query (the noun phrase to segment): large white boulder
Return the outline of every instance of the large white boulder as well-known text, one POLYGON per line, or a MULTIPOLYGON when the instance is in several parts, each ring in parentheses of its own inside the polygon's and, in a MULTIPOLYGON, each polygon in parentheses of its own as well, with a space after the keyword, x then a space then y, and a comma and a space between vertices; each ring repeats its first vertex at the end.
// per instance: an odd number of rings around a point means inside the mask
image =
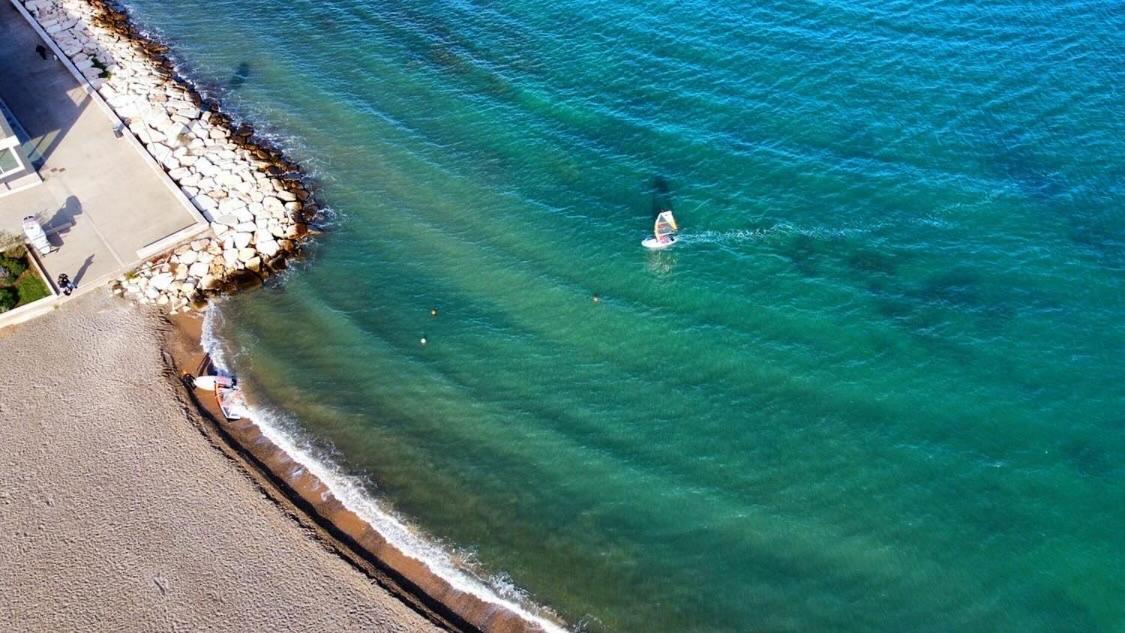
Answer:
POLYGON ((165 272, 153 276, 150 281, 149 286, 150 289, 155 289, 159 291, 167 289, 174 280, 174 275, 170 272, 165 272))
POLYGON ((237 211, 245 208, 246 203, 236 198, 227 198, 218 204, 218 211, 222 214, 235 214, 237 211))
POLYGON ((269 239, 256 242, 256 248, 260 253, 268 258, 272 257, 278 253, 280 249, 280 247, 278 243, 272 239, 269 239))
POLYGON ((199 194, 191 199, 191 201, 198 210, 206 212, 217 209, 218 205, 216 201, 205 194, 199 194))
POLYGON ((189 275, 199 278, 205 277, 209 271, 209 264, 201 261, 191 264, 188 270, 189 275))
POLYGON ((242 232, 234 234, 234 243, 235 247, 241 249, 247 247, 253 240, 253 234, 242 232))

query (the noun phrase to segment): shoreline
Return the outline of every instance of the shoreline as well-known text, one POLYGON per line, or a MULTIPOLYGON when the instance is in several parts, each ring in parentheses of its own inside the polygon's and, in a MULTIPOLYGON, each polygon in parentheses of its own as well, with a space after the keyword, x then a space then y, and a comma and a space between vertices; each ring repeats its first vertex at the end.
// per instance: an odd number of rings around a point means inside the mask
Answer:
MULTIPOLYGON (((270 439, 254 420, 247 418, 236 421, 225 420, 214 401, 207 398, 208 393, 189 388, 184 375, 196 375, 207 353, 203 348, 204 317, 197 312, 169 316, 164 346, 170 379, 194 405, 203 420, 200 431, 215 443, 223 445, 246 473, 277 503, 283 507, 301 524, 314 530, 325 545, 416 611, 439 626, 455 631, 494 633, 529 633, 546 631, 543 627, 502 604, 487 601, 471 593, 459 590, 425 563, 399 550, 372 526, 335 496, 327 485, 301 463, 270 439)), ((563 628, 560 623, 550 622, 554 627, 563 628)))
POLYGON ((91 292, 63 305, 49 315, 0 332, 0 418, 0 528, 8 545, 0 549, 0 585, 11 589, 0 596, 0 631, 155 631, 188 630, 233 631, 278 627, 296 630, 412 633, 451 630, 424 616, 333 551, 292 509, 275 501, 218 440, 200 431, 207 426, 168 369, 170 324, 152 308, 139 309, 104 292, 91 292))
POLYGON ((165 44, 140 31, 124 9, 111 0, 13 0, 37 23, 124 125, 120 132, 133 137, 162 169, 166 182, 180 190, 210 224, 211 233, 160 252, 111 284, 113 294, 161 309, 168 327, 163 335, 164 362, 180 399, 197 409, 192 421, 215 448, 239 464, 240 469, 299 524, 315 532, 321 543, 432 623, 449 630, 512 633, 565 629, 556 617, 532 613, 516 602, 502 597, 481 581, 481 590, 457 588, 452 582, 462 570, 445 577, 425 562, 394 546, 373 524, 352 510, 297 458, 268 437, 263 427, 249 420, 232 422, 175 377, 194 372, 202 355, 203 325, 201 311, 214 297, 258 286, 269 276, 286 268, 290 259, 302 256, 302 243, 314 234, 321 211, 307 174, 270 141, 257 136, 252 126, 225 113, 217 98, 205 97, 176 67, 165 44))

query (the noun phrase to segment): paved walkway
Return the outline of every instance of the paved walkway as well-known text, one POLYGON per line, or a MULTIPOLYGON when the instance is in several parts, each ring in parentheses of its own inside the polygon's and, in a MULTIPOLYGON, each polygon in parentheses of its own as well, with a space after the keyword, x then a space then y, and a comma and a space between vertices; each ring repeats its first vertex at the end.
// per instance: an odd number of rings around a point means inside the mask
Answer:
POLYGON ((52 279, 65 272, 84 289, 99 285, 139 261, 137 250, 197 223, 197 219, 165 184, 164 175, 146 161, 128 140, 114 135, 114 123, 64 66, 49 55, 45 61, 35 50, 43 42, 21 15, 6 2, 0 2, 0 94, 29 136, 43 184, 0 198, 0 229, 19 233, 23 216, 39 215, 58 250, 42 259, 52 279))

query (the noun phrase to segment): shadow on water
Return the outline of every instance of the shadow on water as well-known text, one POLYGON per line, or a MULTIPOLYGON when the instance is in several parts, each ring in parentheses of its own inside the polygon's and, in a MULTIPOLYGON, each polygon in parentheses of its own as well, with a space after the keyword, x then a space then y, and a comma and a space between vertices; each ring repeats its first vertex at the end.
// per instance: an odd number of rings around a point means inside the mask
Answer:
MULTIPOLYGON (((1073 244, 1087 253, 1107 268, 1118 269, 1125 265, 1125 251, 1120 247, 1125 241, 1125 231, 1117 220, 1117 210, 1115 206, 1097 202, 1098 196, 1085 196, 1091 200, 1076 207, 1072 194, 1078 190, 1091 187, 1089 181, 1076 181, 1063 173, 1063 166, 1051 160, 1031 136, 1033 132, 1004 130, 995 125, 981 133, 982 138, 991 138, 991 159, 989 163, 997 175, 1015 184, 1023 195, 1038 205, 1040 209, 1058 216, 1068 225, 1066 236, 1073 244)), ((1101 200, 1112 200, 1113 196, 1106 193, 1101 200)))
POLYGON ((238 67, 227 83, 227 89, 236 90, 243 86, 249 78, 251 74, 251 65, 246 61, 240 63, 238 67))
POLYGON ((817 274, 818 254, 818 248, 815 238, 803 233, 797 233, 790 242, 785 253, 794 266, 801 275, 807 277, 812 277, 817 274))
POLYGON ((651 218, 654 220, 662 210, 672 209, 672 201, 671 188, 669 182, 663 176, 655 176, 652 180, 650 191, 651 199, 651 218))

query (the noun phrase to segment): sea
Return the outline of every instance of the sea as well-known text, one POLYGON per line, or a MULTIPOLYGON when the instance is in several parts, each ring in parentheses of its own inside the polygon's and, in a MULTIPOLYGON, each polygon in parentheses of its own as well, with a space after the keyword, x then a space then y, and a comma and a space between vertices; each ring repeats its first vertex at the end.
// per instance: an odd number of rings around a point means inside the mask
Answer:
POLYGON ((1116 0, 785 0, 731 1, 441 0, 127 0, 138 24, 171 44, 180 70, 310 170, 328 213, 307 258, 263 288, 223 300, 209 317, 209 340, 243 381, 263 423, 394 541, 467 589, 578 632, 907 631, 1125 632, 1125 6, 1116 0), (678 244, 658 253, 640 246, 662 209, 673 209, 681 230, 678 244))

